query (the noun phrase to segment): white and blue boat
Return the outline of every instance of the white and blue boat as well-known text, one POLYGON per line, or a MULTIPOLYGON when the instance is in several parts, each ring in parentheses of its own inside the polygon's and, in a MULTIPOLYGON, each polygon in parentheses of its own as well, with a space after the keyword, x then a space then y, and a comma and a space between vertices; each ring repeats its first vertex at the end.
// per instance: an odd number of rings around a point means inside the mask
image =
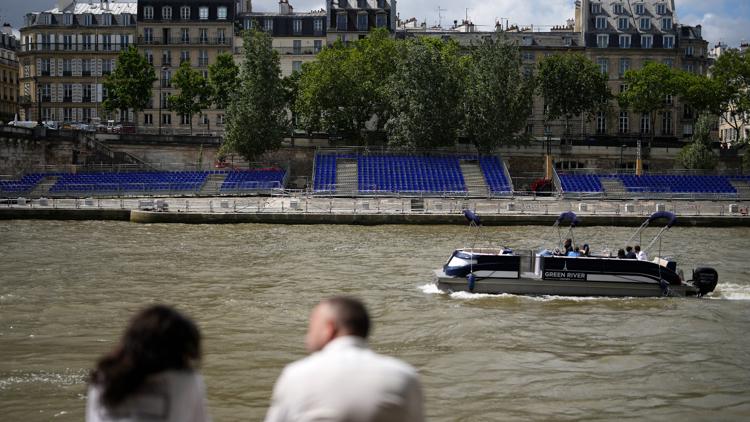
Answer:
MULTIPOLYGON (((626 297, 692 296, 699 297, 711 293, 718 283, 718 272, 709 266, 697 268, 692 271, 692 276, 687 282, 674 260, 658 256, 652 260, 621 259, 608 253, 581 257, 557 255, 547 249, 522 251, 501 247, 469 247, 455 250, 441 269, 435 271, 436 284, 440 290, 453 292, 460 291, 494 294, 626 297)), ((631 240, 651 223, 666 219, 666 224, 644 250, 649 250, 678 219, 672 212, 657 212, 649 217, 632 236, 631 240)), ((580 222, 572 211, 560 214, 555 223, 559 231, 562 224, 570 222, 568 234, 572 234, 573 228, 580 222)), ((464 214, 472 226, 479 226, 481 219, 468 209, 464 214)))

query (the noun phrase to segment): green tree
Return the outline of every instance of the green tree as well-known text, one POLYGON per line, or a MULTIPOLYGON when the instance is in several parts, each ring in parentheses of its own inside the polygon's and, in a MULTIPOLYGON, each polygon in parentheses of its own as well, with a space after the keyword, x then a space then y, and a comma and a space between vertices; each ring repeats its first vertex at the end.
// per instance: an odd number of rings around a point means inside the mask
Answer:
POLYGON ((112 73, 105 78, 103 84, 108 93, 107 99, 103 103, 103 107, 108 111, 119 110, 124 111, 133 110, 136 114, 148 106, 151 96, 153 82, 157 80, 153 66, 148 63, 147 59, 139 54, 137 48, 132 45, 121 51, 118 57, 116 66, 112 73))
POLYGON ((465 92, 463 105, 465 133, 474 143, 480 152, 490 152, 500 145, 514 142, 519 139, 518 133, 523 130, 532 111, 533 92, 535 88, 534 76, 524 74, 519 49, 499 33, 497 39, 485 39, 475 48, 466 64, 465 92))
POLYGON ((630 70, 624 73, 624 83, 628 88, 619 94, 618 101, 622 109, 629 109, 637 113, 649 115, 651 131, 650 142, 654 138, 656 113, 665 109, 667 104, 666 100, 669 95, 677 94, 677 85, 674 71, 667 65, 650 61, 641 70, 630 70))
POLYGON ((687 169, 713 169, 717 166, 718 159, 716 155, 711 149, 710 130, 711 132, 711 116, 708 114, 702 114, 697 120, 692 138, 692 142, 682 148, 678 155, 678 162, 687 169))
POLYGON ((186 61, 182 63, 172 78, 172 84, 180 91, 175 95, 169 95, 168 100, 169 109, 178 113, 178 114, 188 116, 190 123, 190 129, 192 135, 192 116, 210 105, 211 91, 207 81, 201 73, 191 67, 190 63, 186 61))
POLYGON ((208 71, 208 79, 209 85, 212 91, 212 102, 220 109, 226 109, 231 97, 235 94, 238 86, 238 82, 239 68, 235 63, 231 54, 227 53, 217 54, 216 62, 210 65, 208 71))
POLYGON ((320 52, 315 61, 304 65, 299 81, 299 89, 294 109, 299 118, 300 124, 308 131, 326 131, 350 137, 355 140, 360 139, 369 122, 373 121, 377 129, 381 129, 385 123, 389 108, 388 95, 386 88, 387 77, 395 71, 399 53, 397 41, 393 40, 385 29, 380 29, 371 32, 368 37, 357 41, 348 46, 338 42, 320 52))
POLYGON ((569 122, 572 117, 585 114, 588 120, 597 111, 603 109, 611 95, 607 83, 607 76, 602 74, 598 66, 582 54, 576 53, 567 53, 547 57, 539 63, 538 84, 538 91, 544 100, 545 108, 545 121, 549 122, 561 118, 565 119, 565 134, 568 135, 569 122))
POLYGON ((285 107, 285 96, 281 78, 278 54, 272 48, 270 35, 252 29, 243 33, 243 59, 240 69, 240 78, 237 94, 231 97, 227 110, 227 118, 225 136, 221 149, 221 153, 236 152, 250 162, 265 152, 279 147, 288 127, 287 114, 285 107))
POLYGON ((440 40, 424 37, 406 42, 404 59, 399 62, 396 69, 389 82, 390 106, 391 110, 390 117, 385 126, 389 136, 389 143, 411 149, 450 146, 454 145, 461 123, 462 115, 461 111, 462 89, 458 56, 458 46, 454 41, 444 42, 440 40))
POLYGON ((750 54, 744 53, 735 50, 731 50, 722 54, 716 61, 711 70, 712 78, 717 81, 716 86, 721 87, 719 94, 719 116, 738 134, 737 139, 741 141, 746 141, 743 128, 750 123, 750 54))

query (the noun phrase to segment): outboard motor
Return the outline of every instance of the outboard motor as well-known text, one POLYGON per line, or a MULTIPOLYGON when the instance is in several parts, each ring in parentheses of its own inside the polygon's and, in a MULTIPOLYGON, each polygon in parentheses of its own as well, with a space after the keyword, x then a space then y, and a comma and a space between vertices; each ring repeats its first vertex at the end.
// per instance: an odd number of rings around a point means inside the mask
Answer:
POLYGON ((718 282, 718 273, 714 268, 706 267, 700 267, 693 270, 692 284, 699 289, 700 296, 713 292, 718 282))

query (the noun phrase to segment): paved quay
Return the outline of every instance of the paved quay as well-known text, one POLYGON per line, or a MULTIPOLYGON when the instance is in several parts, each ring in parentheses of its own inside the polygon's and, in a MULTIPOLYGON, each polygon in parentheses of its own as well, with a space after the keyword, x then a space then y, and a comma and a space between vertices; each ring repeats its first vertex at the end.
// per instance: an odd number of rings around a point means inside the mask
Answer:
POLYGON ((645 217, 656 211, 670 211, 678 214, 678 225, 714 227, 750 226, 749 201, 621 200, 542 198, 523 197, 496 199, 380 197, 366 198, 338 198, 307 196, 297 196, 188 198, 182 197, 158 198, 112 198, 7 200, 0 202, 0 219, 101 220, 130 221, 136 223, 176 223, 199 224, 255 223, 278 224, 353 224, 357 225, 412 224, 432 225, 447 224, 466 224, 461 210, 470 209, 479 214, 484 225, 551 225, 561 212, 574 210, 579 216, 583 226, 639 226, 645 217))

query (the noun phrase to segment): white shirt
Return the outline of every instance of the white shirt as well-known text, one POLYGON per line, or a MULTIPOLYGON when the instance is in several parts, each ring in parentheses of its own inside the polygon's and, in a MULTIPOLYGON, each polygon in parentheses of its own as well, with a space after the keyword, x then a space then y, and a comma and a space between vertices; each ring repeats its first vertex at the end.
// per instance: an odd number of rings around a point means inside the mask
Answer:
POLYGON ((421 388, 416 371, 413 367, 397 359, 377 354, 369 349, 364 339, 352 336, 338 337, 327 344, 322 350, 289 365, 284 369, 274 388, 272 404, 264 421, 269 422, 293 421, 298 422, 342 421, 349 422, 419 422, 424 420, 421 388))
POLYGON ((205 387, 202 377, 194 371, 185 370, 183 371, 165 371, 151 376, 137 392, 112 409, 104 407, 100 402, 101 387, 95 384, 89 385, 86 410, 86 422, 112 422, 116 421, 127 422, 210 422, 205 399, 205 387))
POLYGON ((638 260, 643 261, 647 261, 648 259, 648 257, 646 253, 642 250, 636 254, 638 260))

